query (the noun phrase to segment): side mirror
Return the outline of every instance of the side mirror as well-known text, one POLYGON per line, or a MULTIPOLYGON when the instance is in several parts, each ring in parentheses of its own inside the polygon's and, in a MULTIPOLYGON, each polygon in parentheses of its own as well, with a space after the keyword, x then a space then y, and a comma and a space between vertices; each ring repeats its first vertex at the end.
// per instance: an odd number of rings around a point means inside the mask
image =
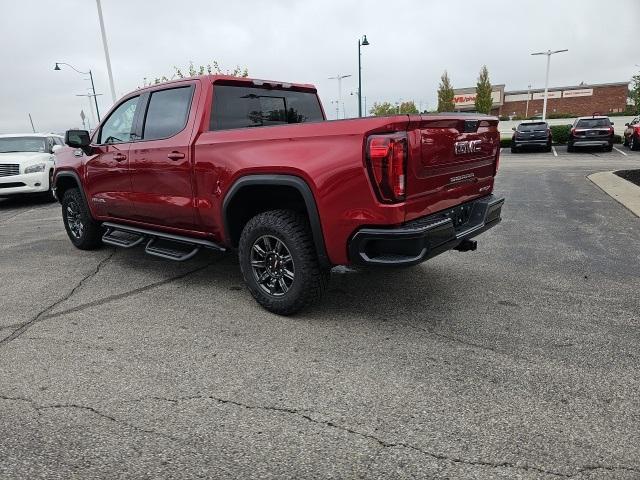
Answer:
POLYGON ((516 127, 512 127, 512 130, 515 131, 516 131, 516 127))
POLYGON ((54 144, 51 150, 51 153, 55 154, 58 151, 63 147, 57 144, 55 146, 54 144))
POLYGON ((628 127, 629 125, 629 123, 625 123, 625 126, 628 127))
POLYGON ((82 150, 86 153, 89 153, 90 149, 90 136, 88 131, 84 130, 67 130, 65 133, 65 144, 73 148, 78 148, 82 150))
POLYGON ((614 125, 614 122, 610 122, 611 125, 614 125))

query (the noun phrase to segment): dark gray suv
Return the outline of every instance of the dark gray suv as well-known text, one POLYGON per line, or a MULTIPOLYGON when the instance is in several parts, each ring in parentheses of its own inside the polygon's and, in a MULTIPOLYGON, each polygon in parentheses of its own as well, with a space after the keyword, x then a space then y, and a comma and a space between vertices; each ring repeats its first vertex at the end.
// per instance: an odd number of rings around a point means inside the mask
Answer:
POLYGON ((511 150, 514 154, 524 148, 543 148, 547 151, 551 151, 552 139, 552 135, 547 123, 543 121, 535 121, 522 123, 512 129, 515 131, 512 137, 511 150))
POLYGON ((570 152, 575 151, 576 147, 599 147, 607 151, 613 151, 614 131, 613 124, 607 116, 593 116, 591 117, 581 117, 576 119, 571 128, 568 140, 567 150, 570 152))

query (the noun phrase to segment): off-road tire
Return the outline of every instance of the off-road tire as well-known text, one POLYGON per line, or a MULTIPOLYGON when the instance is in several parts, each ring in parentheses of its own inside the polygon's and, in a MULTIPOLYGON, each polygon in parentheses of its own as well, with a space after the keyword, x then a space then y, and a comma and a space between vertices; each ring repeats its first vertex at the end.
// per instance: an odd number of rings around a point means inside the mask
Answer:
POLYGON ((82 250, 92 250, 98 248, 101 244, 102 230, 99 223, 94 221, 78 188, 70 188, 64 194, 62 200, 62 215, 65 228, 70 239, 74 246, 82 250), (81 232, 78 231, 77 225, 72 225, 74 217, 82 226, 81 232))
POLYGON ((250 219, 243 229, 239 243, 239 261, 242 274, 251 294, 259 304, 269 311, 281 315, 292 315, 312 303, 319 301, 327 288, 331 269, 320 267, 307 217, 292 210, 272 210, 261 213, 250 219), (277 239, 287 248, 293 261, 294 273, 292 282, 287 292, 276 296, 264 291, 256 277, 258 275, 252 266, 252 251, 255 243, 265 236, 277 239))
POLYGON ((640 149, 640 138, 637 137, 639 136, 635 134, 631 136, 629 143, 629 148, 632 150, 636 150, 640 149))

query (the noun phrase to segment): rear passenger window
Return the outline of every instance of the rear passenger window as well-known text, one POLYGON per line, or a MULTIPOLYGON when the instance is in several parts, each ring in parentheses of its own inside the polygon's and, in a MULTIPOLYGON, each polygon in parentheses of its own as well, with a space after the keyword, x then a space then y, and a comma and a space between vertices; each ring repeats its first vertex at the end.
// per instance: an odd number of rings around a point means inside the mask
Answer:
POLYGON ((215 84, 214 89, 214 94, 210 124, 210 130, 219 130, 287 124, 320 121, 324 119, 318 98, 315 92, 306 92, 287 89, 272 89, 223 85, 215 84))
POLYGON ((156 91, 151 94, 144 124, 143 139, 147 140, 168 138, 176 134, 185 128, 190 107, 193 88, 190 86, 156 91))

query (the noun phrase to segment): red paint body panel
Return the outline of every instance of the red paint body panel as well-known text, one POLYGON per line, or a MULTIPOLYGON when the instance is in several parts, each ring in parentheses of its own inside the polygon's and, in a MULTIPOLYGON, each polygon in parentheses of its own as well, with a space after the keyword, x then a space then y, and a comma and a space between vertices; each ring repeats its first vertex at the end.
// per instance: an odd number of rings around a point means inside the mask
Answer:
MULTIPOLYGON (((348 264, 348 241, 355 231, 362 226, 392 226, 451 207, 491 193, 499 154, 499 137, 496 118, 449 114, 432 116, 402 115, 212 131, 208 131, 212 98, 215 102, 215 82, 220 80, 251 84, 251 80, 216 76, 203 76, 188 81, 197 85, 186 128, 171 139, 126 143, 128 161, 117 164, 109 158, 110 151, 96 155, 76 157, 70 148, 58 152, 57 172, 74 169, 82 179, 92 213, 98 220, 123 219, 135 224, 182 234, 209 238, 226 245, 222 207, 225 196, 235 181, 249 174, 285 174, 300 177, 309 185, 317 206, 327 253, 332 264, 348 264), (366 139, 370 134, 406 132, 408 148, 406 179, 407 200, 394 204, 379 202, 369 177, 366 156, 366 139), (480 150, 471 154, 455 156, 454 143, 481 139, 480 150), (461 132, 464 120, 482 119, 480 128, 472 133, 461 132), (174 151, 184 152, 185 158, 178 161, 167 160, 167 154, 174 151), (109 201, 104 205, 94 199, 102 197, 109 201), (463 181, 451 180, 465 174, 467 179, 463 181)), ((316 92, 312 85, 294 84, 294 88, 316 92)), ((163 84, 134 92, 138 94, 167 86, 163 84)), ((99 151, 126 147, 120 145, 95 148, 99 151)))

